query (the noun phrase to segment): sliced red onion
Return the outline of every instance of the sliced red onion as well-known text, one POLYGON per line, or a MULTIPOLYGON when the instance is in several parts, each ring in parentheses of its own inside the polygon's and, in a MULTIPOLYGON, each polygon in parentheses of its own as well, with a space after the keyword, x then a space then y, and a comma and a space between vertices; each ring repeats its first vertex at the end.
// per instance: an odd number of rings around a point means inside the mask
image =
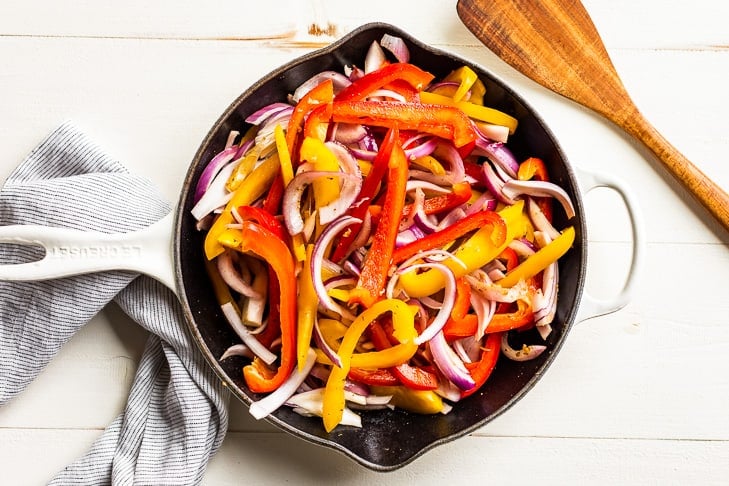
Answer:
POLYGON ((436 371, 439 377, 438 382, 438 388, 434 392, 438 395, 442 397, 451 402, 456 403, 461 400, 461 389, 454 384, 448 379, 445 379, 442 374, 438 371, 436 366, 436 371))
POLYGON ((479 155, 485 155, 494 165, 499 167, 505 171, 511 178, 516 178, 519 164, 510 149, 503 142, 494 142, 490 141, 484 142, 481 138, 477 138, 475 153, 479 155))
POLYGON ((249 298, 245 300, 241 314, 241 318, 246 325, 260 327, 262 324, 268 298, 267 292, 268 286, 268 273, 266 268, 258 259, 250 259, 251 271, 253 277, 252 288, 258 295, 249 298))
MULTIPOLYGON (((543 326, 551 324, 556 311, 559 271, 557 261, 546 267, 542 275, 542 288, 536 292, 533 302, 535 324, 538 326, 543 326)), ((535 232, 535 238, 542 248, 553 240, 549 235, 541 232, 535 232)))
POLYGON ((489 124, 481 122, 477 123, 473 122, 477 132, 477 136, 480 138, 486 138, 481 143, 488 143, 489 141, 505 143, 508 141, 509 133, 509 128, 505 126, 501 125, 489 124))
POLYGON ((341 169, 346 176, 340 178, 341 185, 340 196, 333 202, 323 207, 319 208, 319 220, 320 224, 328 224, 337 217, 343 214, 352 206, 359 194, 362 186, 363 180, 362 174, 356 159, 346 147, 334 142, 327 142, 326 145, 335 156, 341 169))
POLYGON ((494 315, 496 310, 496 302, 488 299, 475 292, 471 294, 470 302, 477 316, 477 329, 474 338, 479 341, 484 335, 487 327, 494 315))
POLYGON ((456 207, 444 216, 442 220, 435 226, 435 231, 439 231, 444 229, 450 226, 464 218, 466 214, 465 210, 460 207, 456 207))
POLYGON ((233 160, 237 160, 245 155, 255 142, 255 138, 250 138, 241 144, 238 148, 233 159, 233 160))
POLYGON ((295 235, 303 232, 305 227, 301 212, 301 200, 305 188, 318 178, 330 178, 335 177, 346 180, 344 186, 350 188, 343 194, 333 202, 328 205, 318 209, 321 224, 326 224, 330 222, 333 215, 337 216, 347 210, 355 200, 357 194, 351 186, 361 184, 361 178, 341 172, 321 171, 304 171, 297 174, 285 188, 283 200, 283 208, 284 222, 289 234, 295 235))
POLYGON ((453 272, 446 266, 440 263, 424 263, 410 266, 404 269, 401 273, 423 269, 436 270, 442 273, 445 277, 444 295, 441 307, 437 314, 425 330, 416 338, 414 342, 419 345, 431 340, 436 334, 440 332, 450 316, 452 310, 455 303, 456 295, 456 281, 453 272))
POLYGON ((270 351, 252 334, 248 330, 243 323, 238 312, 231 302, 227 302, 221 306, 222 311, 232 328, 243 342, 253 353, 267 364, 271 364, 275 362, 277 358, 275 354, 270 351))
POLYGON ((337 219, 327 226, 318 239, 315 244, 312 254, 310 269, 315 290, 322 306, 326 309, 336 313, 349 320, 354 320, 355 316, 345 307, 337 303, 329 296, 327 292, 321 276, 324 257, 324 253, 336 236, 345 228, 353 224, 362 222, 360 219, 345 215, 337 219))
POLYGON ((451 184, 461 183, 466 177, 463 159, 451 142, 440 141, 437 146, 434 152, 435 156, 440 160, 445 161, 448 165, 448 179, 451 184))
POLYGON ((525 238, 518 238, 511 241, 508 245, 508 247, 515 251, 518 256, 524 258, 533 255, 537 250, 533 243, 525 238))
POLYGON ((361 269, 351 261, 347 260, 343 262, 343 266, 344 270, 350 274, 354 275, 358 278, 361 273, 361 269))
POLYGON ((444 376, 461 390, 468 390, 477 385, 466 368, 463 362, 456 354, 447 342, 442 331, 439 331, 429 342, 429 347, 435 364, 444 376))
POLYGON ((191 210, 191 214, 199 221, 217 209, 225 206, 232 197, 233 193, 226 189, 226 183, 236 167, 236 162, 230 162, 218 172, 215 178, 209 185, 204 193, 191 210))
POLYGON ((276 102, 265 106, 259 109, 250 115, 245 120, 245 122, 254 125, 259 125, 267 120, 271 117, 279 113, 284 110, 292 108, 288 103, 276 102))
POLYGON ((335 141, 346 144, 353 144, 362 140, 368 134, 366 127, 360 124, 336 123, 333 130, 333 137, 335 141))
POLYGON ((240 134, 240 132, 236 130, 231 130, 228 135, 228 137, 226 141, 225 148, 226 149, 230 148, 234 144, 235 140, 240 134))
POLYGON ((384 89, 378 89, 367 95, 367 100, 382 100, 383 98, 396 101, 405 103, 407 100, 403 95, 392 90, 384 89))
MULTIPOLYGON (((286 401, 286 405, 291 406, 295 412, 305 416, 317 416, 321 417, 323 413, 323 404, 324 388, 318 388, 309 391, 297 394, 292 396, 286 401)), ((340 424, 362 428, 361 418, 360 416, 345 406, 340 424)))
POLYGON ((517 300, 529 300, 529 294, 530 290, 527 284, 522 280, 511 287, 503 287, 491 281, 487 274, 481 270, 478 270, 473 272, 465 277, 473 290, 477 292, 485 298, 492 301, 499 302, 511 303, 517 300))
POLYGON ((370 46, 367 52, 364 62, 364 72, 367 74, 374 71, 378 70, 383 64, 387 60, 384 52, 380 45, 377 41, 373 41, 370 46))
POLYGON ((545 233, 552 239, 556 238, 561 234, 551 223, 546 217, 537 203, 531 197, 527 197, 526 204, 527 212, 534 228, 538 231, 545 233))
MULTIPOLYGON (((197 182, 193 200, 197 204, 199 201, 207 191, 213 181, 221 170, 232 160, 236 153, 237 148, 232 145, 214 156, 206 166, 197 182)), ((197 220, 202 219, 196 217, 197 220)))
POLYGON ((504 182, 496 173, 493 167, 489 163, 485 162, 482 166, 482 172, 484 176, 484 182, 488 190, 501 202, 507 205, 513 205, 516 201, 507 196, 503 191, 504 182))
POLYGON ((222 361, 233 356, 240 356, 248 358, 253 359, 254 355, 246 345, 241 343, 230 346, 218 360, 222 361))
POLYGON ((216 266, 221 277, 229 287, 236 292, 249 298, 262 299, 263 297, 260 293, 253 289, 250 283, 245 280, 241 272, 236 269, 234 265, 232 251, 226 250, 215 258, 216 266))
POLYGON ((546 350, 546 346, 540 345, 524 345, 520 350, 516 350, 509 345, 508 338, 508 333, 503 333, 501 341, 501 352, 508 358, 515 361, 528 361, 536 358, 546 350))
POLYGON ((297 103, 308 93, 315 87, 327 80, 332 79, 335 94, 351 84, 351 80, 343 74, 332 70, 327 70, 316 74, 302 83, 294 92, 291 98, 293 103, 297 103))
POLYGON ((419 239, 424 236, 423 232, 415 225, 414 225, 409 228, 405 230, 399 232, 396 237, 395 243, 395 247, 399 248, 419 239))
POLYGON ((575 211, 572 201, 566 191, 556 184, 546 181, 533 180, 523 181, 515 179, 506 182, 502 189, 503 193, 508 197, 512 199, 522 195, 527 195, 535 197, 553 197, 558 200, 564 209, 568 219, 574 217, 575 211))
POLYGON ((450 189, 431 182, 420 180, 408 180, 406 183, 406 192, 410 192, 414 190, 420 189, 426 192, 430 192, 442 194, 447 194, 451 192, 450 189))
POLYGON ((301 385, 307 377, 316 360, 316 353, 309 347, 304 366, 301 370, 297 366, 283 384, 274 391, 262 399, 252 403, 249 408, 249 411, 253 417, 259 420, 269 415, 286 403, 301 385))
POLYGON ((405 154, 407 159, 411 161, 424 156, 430 155, 436 150, 438 143, 437 138, 428 138, 422 143, 416 146, 411 148, 405 149, 405 154))
POLYGON ((381 47, 391 52, 399 62, 406 63, 410 61, 410 51, 402 38, 385 33, 380 41, 381 47))

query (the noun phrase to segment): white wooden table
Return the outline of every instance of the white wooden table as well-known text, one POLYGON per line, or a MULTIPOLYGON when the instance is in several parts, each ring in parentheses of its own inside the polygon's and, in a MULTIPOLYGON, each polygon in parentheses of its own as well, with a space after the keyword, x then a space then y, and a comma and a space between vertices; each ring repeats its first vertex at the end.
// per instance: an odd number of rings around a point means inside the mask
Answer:
MULTIPOLYGON (((402 469, 385 475, 368 471, 338 453, 300 441, 250 417, 242 404, 231 403, 231 427, 222 448, 210 463, 204 484, 413 484, 527 484, 728 484, 729 472, 729 235, 717 227, 660 168, 645 149, 592 113, 547 91, 515 72, 478 43, 457 18, 454 0, 283 1, 96 1, 5 0, 0 6, 0 179, 4 179, 42 137, 65 119, 73 120, 110 153, 133 170, 148 176, 174 201, 189 163, 206 131, 232 99, 256 79, 281 64, 332 40, 306 35, 308 25, 335 26, 339 35, 369 20, 391 22, 430 44, 475 60, 509 83, 543 115, 575 166, 605 170, 627 179, 638 192, 647 227, 647 257, 636 297, 623 311, 575 326, 553 366, 535 388, 511 410, 476 433, 436 449, 402 469)), ((729 29, 729 4, 720 0, 668 1, 584 1, 627 88, 644 114, 682 151, 725 189, 729 189, 729 29)), ((107 424, 122 410, 145 339, 144 332, 112 305, 67 343, 57 358, 23 394, 0 410, 0 480, 2 484, 43 484, 67 463, 82 455, 107 424)), ((587 195, 590 254, 588 290, 599 296, 611 295, 620 286, 628 264, 630 230, 616 194, 599 190, 587 195)))

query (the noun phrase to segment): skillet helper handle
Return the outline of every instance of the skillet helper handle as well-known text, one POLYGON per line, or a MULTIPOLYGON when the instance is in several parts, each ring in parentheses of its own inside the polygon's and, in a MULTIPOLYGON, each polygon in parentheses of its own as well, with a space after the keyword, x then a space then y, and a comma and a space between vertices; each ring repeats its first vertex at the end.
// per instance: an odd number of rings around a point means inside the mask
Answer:
POLYGON ((52 279, 111 270, 126 270, 138 272, 155 278, 176 292, 172 251, 172 240, 174 220, 174 211, 150 226, 134 232, 111 234, 65 228, 30 225, 14 225, 0 226, 0 243, 10 243, 43 247, 46 256, 39 260, 25 263, 0 265, 0 280, 21 281, 32 281, 52 279))
POLYGON ((639 274, 642 267, 645 251, 645 231, 641 212, 634 194, 628 185, 620 179, 612 175, 602 172, 587 171, 583 169, 575 169, 583 195, 594 189, 601 187, 607 188, 615 191, 620 195, 627 210, 632 230, 632 259, 623 288, 614 297, 607 299, 598 299, 584 291, 577 315, 576 323, 617 311, 624 307, 632 299, 639 274))

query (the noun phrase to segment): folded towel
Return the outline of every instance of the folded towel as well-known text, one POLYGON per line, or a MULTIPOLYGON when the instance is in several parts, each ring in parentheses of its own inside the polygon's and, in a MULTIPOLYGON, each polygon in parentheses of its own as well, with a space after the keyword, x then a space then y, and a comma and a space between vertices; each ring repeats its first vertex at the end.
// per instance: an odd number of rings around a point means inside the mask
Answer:
MULTIPOLYGON (((201 481, 208 461, 222 443, 227 427, 229 394, 208 366, 194 344, 186 326, 180 305, 173 293, 156 280, 127 271, 113 271, 38 282, 0 282, 0 406, 18 394, 37 376, 69 338, 112 299, 133 319, 150 332, 125 409, 94 443, 87 454, 58 473, 50 484, 175 484, 192 485, 201 481)), ((133 231, 150 225, 169 212, 170 206, 149 181, 130 172, 106 155, 70 123, 65 123, 49 135, 8 178, 0 193, 0 225, 29 224, 65 227, 113 233, 133 231)), ((37 259, 39 250, 30 246, 4 245, 0 247, 0 263, 17 263, 37 259)))

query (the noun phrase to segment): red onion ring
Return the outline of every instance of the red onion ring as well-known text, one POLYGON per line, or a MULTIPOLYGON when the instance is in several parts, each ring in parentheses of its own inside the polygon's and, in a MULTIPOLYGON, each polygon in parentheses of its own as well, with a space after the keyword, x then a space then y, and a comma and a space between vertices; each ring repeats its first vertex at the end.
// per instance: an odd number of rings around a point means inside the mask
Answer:
POLYGON ((522 195, 527 195, 535 197, 553 197, 558 200, 564 209, 568 219, 575 217, 575 210, 572 202, 566 191, 556 184, 547 181, 531 180, 525 181, 514 179, 503 183, 502 191, 506 197, 513 199, 522 195))
POLYGON ((536 358, 546 350, 546 346, 540 345, 525 345, 519 350, 514 350, 508 342, 508 333, 503 333, 501 341, 501 351, 506 357, 512 360, 522 362, 531 360, 536 358))
POLYGON ((429 342, 429 348, 436 366, 446 378, 462 390, 467 390, 473 388, 476 384, 461 360, 447 342, 442 331, 439 331, 429 342))
POLYGON ((253 353, 267 364, 271 364, 276 361, 277 356, 269 350, 252 334, 251 334, 243 323, 236 309, 231 302, 226 302, 220 306, 231 327, 243 342, 253 353))
POLYGON ((408 48, 403 39, 386 33, 383 36, 380 41, 381 47, 391 52, 399 62, 406 63, 410 61, 410 53, 408 48))

